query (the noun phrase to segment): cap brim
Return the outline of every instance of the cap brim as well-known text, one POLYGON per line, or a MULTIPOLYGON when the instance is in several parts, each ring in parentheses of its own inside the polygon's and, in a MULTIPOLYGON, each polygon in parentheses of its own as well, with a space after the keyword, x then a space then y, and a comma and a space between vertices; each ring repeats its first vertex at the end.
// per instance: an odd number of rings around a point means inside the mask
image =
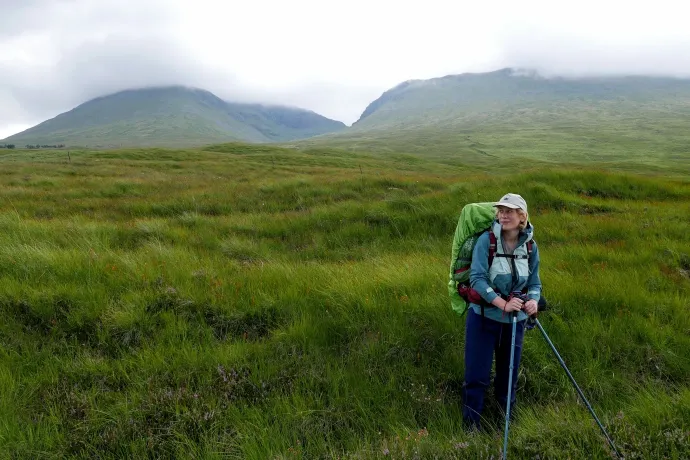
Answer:
POLYGON ((501 206, 510 208, 515 209, 522 209, 520 206, 509 203, 504 203, 506 202, 500 203, 502 202, 498 202, 493 204, 493 207, 496 207, 501 206))

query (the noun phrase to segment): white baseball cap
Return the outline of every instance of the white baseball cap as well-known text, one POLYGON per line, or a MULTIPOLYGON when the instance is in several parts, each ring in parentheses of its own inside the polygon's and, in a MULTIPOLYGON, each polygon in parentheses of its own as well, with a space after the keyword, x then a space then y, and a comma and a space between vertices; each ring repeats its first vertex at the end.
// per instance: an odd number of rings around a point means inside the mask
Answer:
POLYGON ((500 206, 504 206, 510 208, 517 209, 521 209, 527 212, 527 206, 526 202, 520 195, 511 193, 507 193, 497 202, 494 203, 494 207, 500 206))

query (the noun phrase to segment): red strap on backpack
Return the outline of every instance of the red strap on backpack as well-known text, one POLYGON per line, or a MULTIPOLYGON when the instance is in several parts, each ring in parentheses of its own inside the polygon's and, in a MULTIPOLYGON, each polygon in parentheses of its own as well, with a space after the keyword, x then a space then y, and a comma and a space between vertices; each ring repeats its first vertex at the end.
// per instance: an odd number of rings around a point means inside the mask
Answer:
POLYGON ((497 239, 493 231, 489 231, 489 237, 490 241, 489 245, 488 266, 491 267, 497 247, 497 239))

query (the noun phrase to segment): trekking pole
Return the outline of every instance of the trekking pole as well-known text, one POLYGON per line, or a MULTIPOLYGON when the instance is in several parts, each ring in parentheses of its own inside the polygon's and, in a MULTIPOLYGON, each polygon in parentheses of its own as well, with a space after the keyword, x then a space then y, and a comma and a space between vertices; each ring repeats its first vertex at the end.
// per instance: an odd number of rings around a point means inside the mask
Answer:
POLYGON ((616 454, 617 458, 623 458, 599 420, 591 406, 568 369, 565 363, 561 357, 537 318, 533 318, 534 321, 539 328, 545 339, 549 345, 577 391, 579 395, 584 402, 600 428, 602 432, 605 436, 609 444, 616 454))
POLYGON ((504 437, 503 454, 503 460, 507 459, 507 447, 511 407, 512 385, 513 372, 516 329, 517 313, 513 311, 512 318, 512 332, 509 374, 508 389, 506 418, 505 423, 504 437))

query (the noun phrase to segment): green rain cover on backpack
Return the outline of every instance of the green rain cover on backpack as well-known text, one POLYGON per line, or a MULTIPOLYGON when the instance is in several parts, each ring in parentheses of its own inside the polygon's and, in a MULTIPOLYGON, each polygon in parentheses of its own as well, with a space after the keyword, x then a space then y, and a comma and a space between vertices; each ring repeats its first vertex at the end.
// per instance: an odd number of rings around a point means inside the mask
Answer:
POLYGON ((459 217, 453 241, 448 287, 452 309, 462 316, 468 307, 467 302, 458 294, 458 283, 469 283, 470 269, 473 249, 479 236, 486 230, 490 228, 496 216, 493 202, 482 202, 478 203, 471 203, 464 206, 459 217), (469 268, 461 273, 455 275, 455 271, 462 268, 469 268))

